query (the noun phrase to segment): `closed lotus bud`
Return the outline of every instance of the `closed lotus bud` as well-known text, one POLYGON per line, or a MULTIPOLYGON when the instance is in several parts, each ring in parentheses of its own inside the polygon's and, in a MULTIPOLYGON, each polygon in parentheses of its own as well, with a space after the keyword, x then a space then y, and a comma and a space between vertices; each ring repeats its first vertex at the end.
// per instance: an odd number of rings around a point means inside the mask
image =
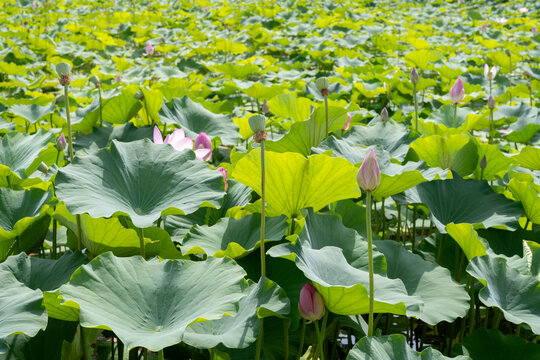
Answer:
POLYGON ((463 81, 459 78, 458 78, 450 90, 450 97, 453 104, 456 104, 463 100, 465 96, 464 86, 463 81))
POLYGON ((357 174, 357 181, 360 187, 365 191, 373 191, 379 186, 380 182, 380 171, 378 163, 373 149, 371 149, 366 157, 363 162, 357 174))
POLYGON ((495 77, 498 71, 497 67, 495 66, 493 66, 490 70, 489 67, 486 63, 484 66, 484 76, 486 79, 486 80, 490 81, 494 80, 495 77))
POLYGON ((418 84, 419 80, 419 76, 418 72, 416 68, 413 68, 410 75, 411 83, 415 85, 418 84))
POLYGON ((49 168, 44 162, 41 162, 38 167, 37 170, 43 173, 44 174, 46 174, 48 172, 49 168))
POLYGON ((149 42, 148 41, 145 47, 146 54, 151 55, 154 53, 154 49, 151 43, 149 42))
POLYGON ((485 169, 487 165, 487 160, 485 155, 484 155, 480 163, 480 165, 481 169, 485 169))
POLYGON ((539 33, 538 32, 536 25, 533 25, 532 29, 531 27, 531 31, 533 35, 534 36, 535 36, 539 33))
POLYGON ((265 113, 269 113, 270 109, 269 111, 269 107, 267 103, 267 100, 264 100, 264 102, 262 106, 262 112, 265 113))
POLYGON ((491 94, 488 99, 487 104, 487 105, 489 109, 493 109, 495 108, 496 102, 494 96, 491 94))
POLYGON ((94 75, 93 76, 89 78, 89 81, 97 87, 100 87, 100 81, 98 77, 99 76, 94 75))
POLYGON ((343 127, 342 129, 343 131, 347 131, 350 127, 351 121, 351 114, 349 113, 347 113, 347 121, 343 127))
POLYGON ((66 146, 66 139, 64 135, 65 134, 61 134, 59 138, 57 140, 55 147, 59 152, 64 150, 66 146))
POLYGON ((487 30, 486 24, 484 24, 482 25, 480 30, 482 31, 486 31, 486 28, 487 30))
POLYGON ((144 94, 143 94, 142 90, 138 90, 134 95, 135 99, 140 100, 142 100, 144 98, 144 94))
POLYGON ((302 317, 310 322, 316 321, 320 319, 324 316, 325 310, 325 306, 324 301, 322 297, 317 291, 313 285, 308 283, 309 284, 305 284, 301 290, 300 295, 298 306, 299 311, 302 317))
POLYGON ((262 115, 254 115, 249 118, 248 122, 251 129, 254 133, 256 133, 260 131, 264 131, 266 127, 266 117, 262 115))
POLYGON ((387 110, 386 107, 384 107, 380 114, 381 120, 383 122, 385 122, 389 120, 389 115, 387 110))
POLYGON ((119 83, 121 82, 121 77, 122 76, 118 75, 116 77, 116 82, 119 83))
POLYGON ((228 187, 227 178, 228 174, 228 170, 223 168, 224 167, 218 167, 217 170, 221 172, 223 176, 225 185, 225 189, 224 187, 225 192, 227 191, 228 187))
POLYGON ((330 95, 329 94, 329 90, 328 89, 330 85, 329 80, 327 77, 320 77, 315 80, 315 83, 317 88, 321 93, 321 95, 326 96, 330 95))

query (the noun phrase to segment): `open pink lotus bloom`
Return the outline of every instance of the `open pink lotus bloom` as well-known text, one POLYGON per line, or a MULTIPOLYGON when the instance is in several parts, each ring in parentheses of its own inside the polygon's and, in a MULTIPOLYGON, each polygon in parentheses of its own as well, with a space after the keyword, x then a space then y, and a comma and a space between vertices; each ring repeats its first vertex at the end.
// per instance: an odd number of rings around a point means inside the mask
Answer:
POLYGON ((205 161, 211 160, 210 159, 212 155, 212 144, 210 138, 203 132, 201 132, 198 136, 195 141, 195 145, 194 150, 197 157, 198 158, 205 161))
POLYGON ((488 64, 485 64, 484 67, 484 76, 486 79, 486 80, 490 81, 494 79, 498 71, 498 70, 496 66, 493 66, 490 70, 488 64))
POLYGON ((456 104, 463 100, 465 96, 464 86, 463 81, 459 78, 458 78, 450 90, 450 97, 452 101, 453 104, 456 104))
POLYGON ((154 49, 151 43, 149 42, 148 41, 145 47, 145 50, 147 55, 152 55, 154 53, 154 49))

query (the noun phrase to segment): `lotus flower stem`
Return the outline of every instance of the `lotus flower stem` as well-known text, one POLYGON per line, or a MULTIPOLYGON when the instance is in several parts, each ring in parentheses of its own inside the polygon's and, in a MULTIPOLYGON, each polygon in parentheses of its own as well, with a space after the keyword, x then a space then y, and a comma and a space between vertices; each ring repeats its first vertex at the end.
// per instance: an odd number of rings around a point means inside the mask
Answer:
POLYGON ((144 231, 141 227, 139 233, 140 245, 141 256, 144 258, 145 258, 145 254, 144 237, 144 231))
POLYGON ((303 350, 305 334, 306 326, 306 322, 308 322, 304 319, 302 323, 300 338, 300 342, 297 354, 296 360, 299 360, 302 354, 303 350))
POLYGON ((324 342, 324 338, 321 333, 321 331, 319 328, 318 322, 314 322, 314 324, 316 331, 318 344, 315 356, 316 359, 319 358, 318 355, 320 352, 320 360, 324 360, 325 359, 324 354, 324 347, 323 349, 324 342))
POLYGON ((164 358, 163 349, 162 349, 158 351, 158 360, 164 360, 164 358))
POLYGON ((70 115, 69 104, 69 85, 65 83, 64 88, 64 98, 66 113, 67 120, 68 134, 68 142, 70 158, 70 162, 72 162, 74 157, 73 153, 72 134, 70 115))
POLYGON ((439 248, 436 261, 439 265, 441 261, 444 244, 445 239, 446 235, 447 234, 441 234, 441 240, 439 246, 439 248))
POLYGON ((290 322, 291 321, 287 318, 283 320, 284 342, 284 359, 287 360, 288 360, 289 356, 289 339, 288 330, 290 322))
POLYGON ((498 329, 499 325, 501 320, 502 314, 501 310, 497 308, 494 308, 494 317, 492 327, 492 329, 498 329))
POLYGON ((261 146, 261 220, 260 239, 261 261, 261 276, 266 276, 265 255, 265 246, 264 242, 265 232, 265 139, 260 142, 261 146))
POLYGON ((329 133, 329 115, 328 100, 328 96, 326 95, 324 96, 325 106, 325 112, 326 124, 325 122, 326 137, 328 137, 329 133))
POLYGON ((263 329, 263 318, 260 318, 260 328, 259 335, 257 339, 256 347, 256 351, 255 360, 260 360, 260 356, 262 347, 263 338, 264 334, 263 329))
POLYGON ((454 104, 454 108, 453 123, 453 127, 456 128, 456 124, 457 110, 457 104, 458 103, 454 104))
POLYGON ((418 130, 418 112, 417 97, 416 84, 414 84, 413 93, 414 91, 414 98, 415 116, 415 132, 419 131, 418 130))
POLYGON ((100 126, 103 127, 103 119, 102 102, 102 96, 100 87, 98 87, 99 105, 99 110, 100 122, 100 126))
POLYGON ((368 336, 373 336, 373 330, 374 298, 374 273, 372 243, 371 213, 372 201, 372 195, 371 191, 367 191, 366 204, 366 225, 368 244, 369 275, 369 306, 368 329, 368 336))
POLYGON ((494 123, 493 110, 491 107, 490 112, 490 124, 489 139, 488 143, 491 144, 493 143, 493 137, 495 129, 494 128, 494 123))

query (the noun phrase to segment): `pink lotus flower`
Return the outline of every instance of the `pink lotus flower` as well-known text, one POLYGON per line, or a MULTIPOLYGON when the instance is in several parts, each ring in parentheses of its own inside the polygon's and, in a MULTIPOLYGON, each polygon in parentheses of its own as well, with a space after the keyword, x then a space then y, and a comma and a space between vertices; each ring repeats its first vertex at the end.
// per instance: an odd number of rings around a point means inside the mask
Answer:
POLYGON ((535 36, 539 33, 538 32, 536 25, 533 25, 532 29, 531 27, 531 31, 533 35, 534 36, 535 36))
POLYGON ((270 109, 269 111, 269 107, 267 103, 267 100, 264 100, 264 102, 262 106, 262 112, 265 113, 269 113, 270 109))
POLYGON ((368 191, 373 191, 379 186, 380 182, 380 171, 378 163, 373 149, 371 149, 366 157, 363 162, 357 174, 357 181, 359 185, 363 190, 368 191))
POLYGON ((228 187, 227 179, 228 171, 229 170, 222 168, 224 167, 218 167, 217 170, 221 172, 224 178, 225 186, 224 190, 227 191, 228 187))
POLYGON ((465 96, 464 86, 463 81, 459 78, 458 78, 450 90, 450 97, 452 101, 453 104, 456 104, 463 100, 465 96))
POLYGON ((154 49, 151 43, 149 42, 147 42, 145 47, 146 55, 152 55, 154 53, 154 49))
MULTIPOLYGON (((193 150, 193 141, 190 137, 185 137, 184 129, 176 129, 173 133, 166 136, 164 141, 162 137, 162 134, 156 125, 154 129, 153 139, 155 144, 168 144, 172 145, 174 149, 178 151, 187 150, 193 150)), ((206 147, 207 143, 204 144, 205 146, 195 143, 195 147, 196 147, 194 151, 197 159, 205 161, 208 161, 211 155, 211 143, 207 135, 202 132, 196 139, 200 142, 199 138, 207 138, 210 145, 209 149, 206 147), (198 144, 201 148, 197 148, 198 144)))
POLYGON ((522 14, 526 13, 528 12, 528 8, 524 7, 520 7, 522 8, 519 8, 519 12, 522 14))
POLYGON ((486 80, 490 81, 494 79, 498 71, 497 67, 495 66, 492 67, 490 71, 488 64, 485 64, 484 67, 484 76, 486 79, 486 80))
POLYGON ((419 81, 419 75, 417 70, 414 66, 413 68, 410 75, 411 83, 417 85, 419 81))
POLYGON ((324 301, 322 297, 317 291, 313 285, 308 283, 309 284, 305 284, 301 290, 300 295, 298 306, 299 311, 302 317, 310 322, 316 321, 320 319, 324 316, 325 310, 325 306, 324 301))
POLYGON ((389 115, 387 110, 386 107, 384 107, 381 112, 380 115, 381 121, 385 122, 389 120, 389 115))
POLYGON ((486 24, 483 24, 480 29, 482 31, 486 31, 486 27, 487 29, 486 24))
POLYGON ((116 76, 116 81, 117 83, 121 82, 121 76, 119 75, 116 76))
POLYGON ((500 18, 496 21, 502 25, 506 24, 508 20, 507 18, 503 17, 500 18))
POLYGON ((207 161, 211 159, 212 153, 212 146, 211 139, 203 132, 201 132, 198 136, 195 141, 195 151, 197 158, 207 161))
POLYGON ((59 152, 64 150, 66 146, 66 139, 64 135, 65 134, 61 134, 59 138, 57 140, 55 147, 59 152))
POLYGON ((351 121, 351 114, 349 113, 347 113, 347 121, 344 125, 342 129, 343 131, 347 131, 350 127, 351 121))

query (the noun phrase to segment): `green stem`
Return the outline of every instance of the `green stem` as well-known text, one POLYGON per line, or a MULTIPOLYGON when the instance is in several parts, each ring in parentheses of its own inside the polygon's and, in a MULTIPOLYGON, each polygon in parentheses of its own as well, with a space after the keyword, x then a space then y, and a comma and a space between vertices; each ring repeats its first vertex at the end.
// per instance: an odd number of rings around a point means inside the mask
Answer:
POLYGON ((101 90, 98 86, 99 102, 99 110, 100 122, 100 126, 103 127, 103 123, 102 106, 102 97, 101 90))
POLYGON ((161 349, 160 351, 159 349, 158 356, 158 360, 164 360, 164 356, 163 349, 161 349))
POLYGON ((483 167, 481 170, 480 178, 481 182, 483 180, 484 172, 485 169, 483 167))
POLYGON ((415 116, 415 132, 419 131, 418 130, 418 112, 417 101, 417 97, 416 84, 414 84, 414 98, 415 116))
POLYGON ((440 241, 438 253, 436 261, 439 265, 440 264, 442 256, 443 250, 444 245, 445 237, 446 234, 441 234, 441 241, 440 241))
POLYGON ((413 205, 413 227, 411 239, 412 245, 411 251, 412 249, 413 253, 415 249, 415 245, 416 227, 417 208, 417 207, 414 205, 413 205))
POLYGON ((473 278, 470 274, 468 277, 468 287, 470 299, 470 313, 469 317, 470 319, 469 330, 469 334, 473 332, 475 325, 476 316, 475 312, 476 310, 475 303, 474 282, 473 278))
POLYGON ((266 276, 265 255, 265 246, 264 242, 265 234, 265 142, 263 139, 261 142, 261 220, 260 239, 261 261, 261 275, 262 277, 266 276))
POLYGON ((500 309, 496 308, 494 308, 494 317, 493 324, 492 328, 494 329, 498 329, 501 319, 502 312, 500 309))
POLYGON ((401 205, 397 203, 396 202, 397 210, 397 228, 396 239, 398 242, 401 236, 401 205))
POLYGON ((78 250, 81 251, 82 251, 82 237, 81 220, 81 216, 80 214, 76 214, 77 232, 78 246, 78 250))
POLYGON ((290 322, 288 318, 284 319, 283 320, 284 342, 284 359, 287 360, 288 360, 289 356, 289 337, 288 332, 289 324, 290 322))
POLYGON ((325 106, 326 124, 325 131, 326 129, 326 137, 328 137, 329 133, 329 117, 328 100, 326 95, 324 96, 325 106))
POLYGON ((385 214, 385 199, 383 196, 382 201, 381 209, 382 227, 382 231, 381 240, 383 240, 385 236, 385 219, 386 221, 385 214))
MULTIPOLYGON (((57 220, 53 218, 52 242, 52 258, 55 259, 56 259, 57 255, 57 220)), ((53 209, 56 210, 56 206, 54 206, 53 209)))
POLYGON ((260 330, 259 335, 257 339, 256 348, 256 353, 255 360, 260 360, 261 351, 262 347, 264 333, 263 332, 263 318, 260 318, 260 330))
POLYGON ((68 131, 68 144, 69 148, 70 162, 72 162, 74 157, 73 153, 72 134, 71 123, 69 105, 69 85, 65 84, 67 85, 64 85, 64 96, 67 121, 68 131))
POLYGON ((368 330, 368 336, 373 336, 373 324, 374 302, 374 269, 373 262, 372 239, 371 216, 371 210, 372 196, 371 191, 367 191, 366 218, 366 224, 368 244, 369 275, 369 307, 368 330))
POLYGON ((301 329, 300 342, 297 354, 296 360, 299 360, 303 353, 304 340, 305 336, 306 324, 306 320, 303 320, 301 329))
POLYGON ((9 174, 6 176, 7 186, 8 188, 12 188, 11 187, 10 175, 9 174))
POLYGON ((488 143, 491 144, 493 143, 494 125, 493 110, 494 109, 490 109, 490 124, 489 139, 488 143))
MULTIPOLYGON (((322 339, 320 328, 319 330, 318 322, 314 322, 314 324, 316 331, 318 343, 316 355, 320 353, 320 360, 324 360, 323 337, 322 339)), ((314 357, 317 358, 317 355, 314 357)))
POLYGON ((144 259, 145 258, 145 254, 144 237, 144 232, 143 228, 140 228, 139 235, 140 243, 140 247, 141 255, 144 259))
POLYGON ((456 124, 457 110, 457 104, 455 104, 454 107, 453 123, 453 128, 456 128, 456 124))

